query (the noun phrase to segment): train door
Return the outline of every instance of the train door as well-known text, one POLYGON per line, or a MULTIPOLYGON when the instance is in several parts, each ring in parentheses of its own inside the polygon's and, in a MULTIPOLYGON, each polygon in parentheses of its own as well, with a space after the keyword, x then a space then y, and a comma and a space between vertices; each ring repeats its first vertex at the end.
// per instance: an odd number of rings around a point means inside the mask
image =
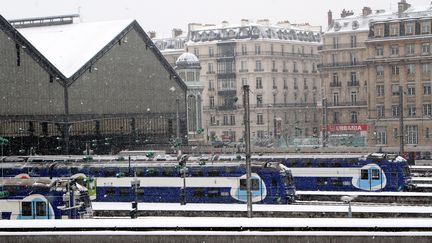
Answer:
POLYGON ((360 189, 369 191, 382 190, 384 185, 383 186, 383 181, 382 172, 379 167, 375 168, 376 167, 372 167, 365 169, 361 169, 361 172, 360 179, 358 182, 358 188, 360 189))
POLYGON ((21 204, 21 219, 48 219, 50 218, 49 211, 49 206, 46 201, 42 200, 38 200, 26 201, 22 201, 21 204))

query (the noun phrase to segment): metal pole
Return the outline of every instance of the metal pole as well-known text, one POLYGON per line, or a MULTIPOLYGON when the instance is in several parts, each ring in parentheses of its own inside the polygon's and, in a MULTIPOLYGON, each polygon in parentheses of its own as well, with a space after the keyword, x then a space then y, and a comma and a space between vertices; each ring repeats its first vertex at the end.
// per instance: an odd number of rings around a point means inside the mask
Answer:
POLYGON ((69 110, 68 91, 68 87, 66 81, 63 86, 64 86, 64 99, 65 113, 63 129, 64 129, 65 151, 64 149, 66 155, 69 155, 69 142, 70 138, 69 133, 69 125, 70 127, 69 120, 69 110))
POLYGON ((244 114, 245 134, 246 156, 246 168, 247 172, 246 176, 247 184, 247 204, 248 218, 252 218, 252 203, 251 182, 251 154, 250 133, 250 117, 249 96, 249 85, 244 85, 243 88, 244 91, 243 96, 243 103, 245 111, 244 114))
POLYGON ((399 119, 400 125, 400 156, 404 156, 404 125, 403 118, 404 120, 403 96, 403 87, 401 86, 399 86, 399 103, 400 121, 399 119))
POLYGON ((327 105, 327 99, 325 98, 322 99, 323 103, 323 135, 322 146, 325 147, 327 146, 328 128, 328 122, 327 105))
POLYGON ((178 97, 176 100, 176 134, 177 142, 179 142, 180 136, 180 124, 179 115, 180 103, 178 97))

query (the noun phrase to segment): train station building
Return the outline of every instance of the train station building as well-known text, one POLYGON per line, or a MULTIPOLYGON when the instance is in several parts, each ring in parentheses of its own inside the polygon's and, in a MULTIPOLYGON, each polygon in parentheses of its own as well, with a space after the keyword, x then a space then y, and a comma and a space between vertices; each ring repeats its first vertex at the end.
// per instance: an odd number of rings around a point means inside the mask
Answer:
POLYGON ((96 152, 101 153, 115 152, 122 149, 136 149, 148 144, 169 144, 179 140, 187 143, 187 86, 161 53, 138 23, 134 20, 86 23, 77 21, 77 14, 36 19, 25 19, 9 21, 0 16, 0 84, 0 136, 8 139, 10 143, 4 149, 4 154, 28 154, 32 152, 44 154, 80 154, 89 147, 96 152))

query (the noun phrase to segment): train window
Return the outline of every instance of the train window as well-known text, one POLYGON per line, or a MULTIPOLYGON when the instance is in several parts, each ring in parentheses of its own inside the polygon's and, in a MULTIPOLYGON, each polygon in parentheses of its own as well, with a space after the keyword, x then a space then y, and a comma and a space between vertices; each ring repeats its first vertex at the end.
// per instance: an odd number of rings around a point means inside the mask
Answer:
POLYGON ((220 173, 218 168, 209 168, 208 171, 208 176, 211 177, 216 177, 220 176, 220 173))
POLYGON ((173 177, 174 175, 173 176, 174 169, 172 168, 164 168, 162 172, 163 176, 169 177, 173 177))
POLYGON ((380 173, 378 169, 373 169, 372 172, 372 179, 375 180, 379 180, 380 176, 379 177, 380 173))
POLYGON ((339 178, 331 178, 331 185, 334 186, 342 186, 342 180, 339 178))
POLYGON ((46 202, 38 201, 40 202, 36 202, 36 216, 46 216, 46 202))
POLYGON ((100 175, 100 168, 90 167, 89 170, 89 174, 94 176, 99 175, 100 175))
POLYGON ((193 168, 191 172, 192 176, 195 177, 202 177, 204 176, 202 168, 193 168))
POLYGON ((146 176, 149 177, 153 177, 158 176, 158 173, 157 168, 147 168, 146 171, 146 176))
POLYGON ((196 197, 204 197, 205 192, 203 188, 194 188, 193 191, 193 196, 196 197))
POLYGON ((21 203, 22 211, 22 216, 32 216, 32 202, 23 202, 21 203))
POLYGON ((145 173, 143 172, 145 172, 144 168, 136 168, 136 175, 139 177, 143 177, 145 173))
POLYGON ((277 186, 277 182, 276 178, 272 177, 271 183, 272 185, 272 187, 276 187, 277 186))
POLYGON ((131 194, 131 191, 129 187, 125 188, 124 187, 119 189, 120 196, 127 196, 131 194))
POLYGON ((317 178, 317 185, 319 186, 323 186, 327 185, 327 179, 322 177, 318 177, 320 178, 317 178))
POLYGON ((113 187, 106 187, 105 190, 105 195, 107 196, 111 196, 115 195, 115 188, 113 187))
POLYGON ((208 191, 208 197, 212 198, 217 197, 221 196, 220 195, 220 190, 217 188, 209 188, 208 191))
POLYGON ((368 171, 367 169, 362 169, 361 172, 361 179, 363 180, 367 180, 369 178, 368 171))
POLYGON ((240 179, 240 190, 247 190, 247 180, 245 179, 240 179))
POLYGON ((304 167, 311 167, 312 166, 312 162, 311 159, 304 159, 303 161, 304 167))
POLYGON ((352 185, 350 180, 346 181, 343 181, 343 186, 351 186, 352 185))
POLYGON ((339 161, 333 160, 332 163, 332 167, 341 167, 341 162, 339 161))
POLYGON ((349 159, 346 159, 348 165, 353 165, 357 163, 358 161, 358 159, 351 158, 347 158, 349 159))
POLYGON ((138 197, 143 196, 144 196, 144 189, 145 188, 141 187, 136 189, 136 193, 138 197))
POLYGON ((318 165, 317 163, 318 167, 326 167, 326 164, 324 160, 320 159, 316 161, 318 161, 318 165))
POLYGON ((251 179, 251 190, 255 191, 259 190, 259 180, 257 179, 251 179))
POLYGON ((131 169, 127 167, 121 167, 120 169, 119 167, 119 172, 123 173, 125 177, 126 176, 130 176, 129 173, 129 172, 131 169))
MULTIPOLYGON (((259 180, 257 179, 251 179, 251 190, 254 191, 258 191, 259 189, 259 180)), ((240 179, 240 190, 247 190, 247 180, 245 179, 240 179)))
POLYGON ((72 175, 79 173, 79 169, 76 167, 71 167, 70 170, 72 175))
POLYGON ((104 172, 105 177, 114 177, 116 176, 116 172, 115 172, 114 168, 108 168, 110 169, 106 169, 104 172))

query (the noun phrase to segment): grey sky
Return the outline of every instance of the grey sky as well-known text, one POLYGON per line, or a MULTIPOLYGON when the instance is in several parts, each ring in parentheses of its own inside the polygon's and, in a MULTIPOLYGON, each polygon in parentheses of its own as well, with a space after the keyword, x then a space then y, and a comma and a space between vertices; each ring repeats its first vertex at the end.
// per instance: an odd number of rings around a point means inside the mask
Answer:
MULTIPOLYGON (((307 22, 313 25, 321 25, 326 28, 328 10, 331 9, 335 18, 339 16, 342 9, 353 10, 356 14, 360 13, 363 6, 370 6, 373 10, 382 9, 396 11, 399 0, 280 0, 168 0, 161 1, 136 0, 2 0, 0 14, 8 19, 47 16, 76 13, 79 7, 84 22, 103 20, 109 20, 130 18, 137 19, 146 31, 155 30, 159 36, 168 36, 172 28, 187 29, 187 24, 192 22, 199 23, 219 23, 225 20, 231 23, 239 23, 242 18, 255 20, 265 18, 270 19, 272 23, 282 20, 298 23, 303 23, 307 22)), ((422 6, 429 5, 432 0, 407 0, 411 5, 422 6)))

